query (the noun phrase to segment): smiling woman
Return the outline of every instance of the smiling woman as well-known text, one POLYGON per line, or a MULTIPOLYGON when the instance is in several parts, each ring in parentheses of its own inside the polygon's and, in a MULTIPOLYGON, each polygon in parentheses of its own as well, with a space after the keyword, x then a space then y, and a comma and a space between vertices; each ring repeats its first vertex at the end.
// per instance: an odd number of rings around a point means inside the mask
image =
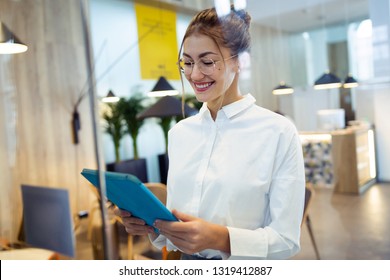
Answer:
POLYGON ((214 119, 218 111, 222 106, 242 98, 238 88, 238 76, 239 68, 237 58, 238 54, 231 54, 230 50, 226 48, 220 48, 216 41, 208 36, 201 33, 197 33, 192 36, 188 36, 183 43, 183 58, 179 60, 185 62, 181 65, 183 73, 193 88, 198 101, 203 102, 207 102, 214 119))
POLYGON ((179 64, 181 72, 193 88, 197 100, 204 104, 197 115, 189 117, 179 122, 169 131, 168 148, 169 160, 167 206, 181 222, 172 222, 156 220, 153 226, 159 229, 158 235, 143 221, 126 212, 117 210, 117 214, 121 215, 128 233, 136 235, 144 235, 148 234, 156 247, 182 251, 182 260, 223 259, 286 259, 297 253, 300 248, 299 240, 304 201, 304 169, 301 145, 295 126, 285 117, 255 105, 255 98, 249 94, 242 95, 239 86, 240 64, 239 56, 250 51, 249 27, 251 18, 245 10, 235 10, 233 6, 228 14, 220 18, 214 8, 201 11, 191 21, 184 36, 179 55, 179 64))

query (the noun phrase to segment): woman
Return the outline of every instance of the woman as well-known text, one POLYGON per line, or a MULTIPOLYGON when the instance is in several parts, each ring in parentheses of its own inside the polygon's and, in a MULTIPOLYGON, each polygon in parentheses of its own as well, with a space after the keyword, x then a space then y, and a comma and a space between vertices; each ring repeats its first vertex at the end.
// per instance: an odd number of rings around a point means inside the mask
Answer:
POLYGON ((219 18, 214 8, 202 11, 193 18, 184 36, 180 52, 179 66, 182 73, 192 86, 198 100, 204 103, 198 114, 180 121, 169 132, 168 153, 169 157, 168 190, 167 206, 181 222, 170 222, 158 220, 153 225, 160 230, 158 235, 141 220, 133 217, 126 211, 117 211, 123 219, 127 231, 131 234, 148 234, 155 245, 160 248, 166 245, 168 250, 181 250, 183 259, 287 259, 299 251, 300 227, 304 201, 304 169, 301 146, 297 132, 293 124, 282 116, 255 105, 255 100, 250 94, 242 95, 239 88, 240 55, 250 50, 250 37, 249 33, 250 17, 245 11, 232 9, 229 15, 219 18))

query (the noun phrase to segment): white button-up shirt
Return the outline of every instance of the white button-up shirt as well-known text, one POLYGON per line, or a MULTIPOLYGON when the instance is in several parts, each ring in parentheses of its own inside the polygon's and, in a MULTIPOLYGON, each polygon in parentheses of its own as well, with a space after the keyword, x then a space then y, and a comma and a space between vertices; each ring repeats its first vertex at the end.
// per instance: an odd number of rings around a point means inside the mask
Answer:
MULTIPOLYGON (((215 250, 205 250, 198 253, 202 256, 207 257, 221 256, 225 259, 286 259, 299 251, 300 227, 303 212, 305 179, 301 144, 295 127, 287 118, 256 105, 254 97, 248 94, 243 99, 223 107, 219 112, 214 122, 205 103, 198 114, 183 120, 176 124, 169 132, 168 150, 169 160, 167 208, 178 210, 214 223, 227 226, 229 232, 231 255, 215 250)), ((167 245, 168 250, 176 248, 168 241, 162 235, 153 242, 158 248, 167 245)))

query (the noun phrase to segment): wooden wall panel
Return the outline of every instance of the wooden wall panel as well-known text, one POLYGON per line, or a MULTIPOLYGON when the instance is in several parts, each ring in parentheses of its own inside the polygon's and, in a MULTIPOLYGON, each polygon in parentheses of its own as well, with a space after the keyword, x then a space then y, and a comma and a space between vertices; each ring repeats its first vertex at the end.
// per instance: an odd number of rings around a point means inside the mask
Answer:
POLYGON ((13 79, 11 74, 5 70, 12 69, 12 60, 10 55, 0 56, 0 93, 1 91, 0 100, 0 192, 0 234, 3 236, 10 235, 12 231, 13 220, 9 210, 14 209, 10 199, 12 194, 13 176, 6 176, 12 173, 12 166, 14 166, 16 149, 11 144, 16 132, 16 128, 15 124, 12 124, 10 120, 14 112, 15 96, 15 92, 12 84, 13 79))
MULTIPOLYGON (((9 75, 1 75, 0 77, 13 77, 17 120, 16 136, 17 148, 15 167, 7 164, 6 123, 4 115, 0 116, 0 154, 2 162, 0 166, 1 177, 0 194, 1 210, 0 235, 13 240, 16 236, 19 227, 22 210, 20 192, 20 184, 27 184, 66 188, 70 194, 72 212, 88 210, 94 198, 86 182, 79 174, 84 167, 96 168, 89 103, 88 97, 83 100, 79 108, 81 119, 80 144, 74 145, 72 141, 71 122, 73 107, 87 79, 87 71, 79 1, 68 1, 36 0, 22 1, 0 0, 0 18, 29 48, 27 53, 12 55, 12 63, 6 63, 0 58, 0 70, 9 72, 9 75), (4 219, 4 216, 11 216, 12 225, 4 219)), ((0 106, 4 104, 5 89, 0 85, 0 106)))

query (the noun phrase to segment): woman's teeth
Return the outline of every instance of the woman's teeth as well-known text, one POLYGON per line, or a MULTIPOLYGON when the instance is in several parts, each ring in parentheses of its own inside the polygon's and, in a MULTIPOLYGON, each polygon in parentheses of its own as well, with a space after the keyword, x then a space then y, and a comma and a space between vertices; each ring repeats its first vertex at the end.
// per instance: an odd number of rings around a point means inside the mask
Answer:
POLYGON ((212 83, 204 83, 200 84, 195 84, 195 87, 199 89, 204 89, 210 86, 211 86, 212 83))

